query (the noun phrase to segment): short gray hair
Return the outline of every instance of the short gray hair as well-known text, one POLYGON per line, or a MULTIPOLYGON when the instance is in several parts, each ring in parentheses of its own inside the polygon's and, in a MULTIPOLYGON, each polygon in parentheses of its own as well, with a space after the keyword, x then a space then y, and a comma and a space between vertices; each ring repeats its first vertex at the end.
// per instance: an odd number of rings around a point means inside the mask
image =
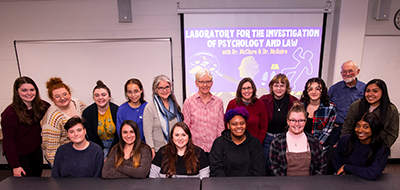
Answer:
POLYGON ((203 68, 201 69, 197 72, 195 76, 196 80, 197 81, 205 75, 208 75, 212 81, 213 77, 210 71, 210 70, 203 68))

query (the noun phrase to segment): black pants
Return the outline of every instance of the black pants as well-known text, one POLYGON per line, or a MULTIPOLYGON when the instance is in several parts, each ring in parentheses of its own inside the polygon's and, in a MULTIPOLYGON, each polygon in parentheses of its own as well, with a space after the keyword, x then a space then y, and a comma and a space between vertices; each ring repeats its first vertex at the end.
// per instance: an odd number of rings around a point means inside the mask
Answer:
POLYGON ((18 157, 21 167, 23 168, 26 173, 26 176, 37 177, 41 177, 42 172, 43 168, 43 161, 42 150, 40 146, 38 149, 32 152, 25 155, 19 156, 18 157))

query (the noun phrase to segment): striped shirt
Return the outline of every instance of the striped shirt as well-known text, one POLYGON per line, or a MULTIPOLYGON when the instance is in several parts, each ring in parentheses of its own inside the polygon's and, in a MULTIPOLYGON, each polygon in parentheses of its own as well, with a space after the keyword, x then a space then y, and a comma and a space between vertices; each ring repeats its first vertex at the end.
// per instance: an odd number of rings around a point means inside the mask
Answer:
MULTIPOLYGON (((55 154, 59 146, 71 142, 67 137, 67 132, 64 128, 65 123, 71 118, 57 107, 53 103, 47 111, 40 123, 42 128, 42 147, 43 153, 46 159, 52 166, 54 161, 55 154)), ((82 113, 86 106, 81 100, 72 99, 70 103, 74 103, 76 107, 76 111, 79 117, 81 117, 82 113)))

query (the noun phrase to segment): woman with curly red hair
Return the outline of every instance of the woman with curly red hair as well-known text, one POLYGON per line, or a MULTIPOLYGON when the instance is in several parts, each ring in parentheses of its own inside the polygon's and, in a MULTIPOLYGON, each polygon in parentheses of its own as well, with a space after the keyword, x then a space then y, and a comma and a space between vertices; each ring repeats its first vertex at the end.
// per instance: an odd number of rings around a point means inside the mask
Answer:
POLYGON ((64 128, 65 123, 73 116, 77 116, 81 117, 82 113, 86 106, 82 101, 75 99, 71 99, 71 92, 70 87, 63 82, 61 78, 57 77, 53 77, 46 82, 46 86, 48 90, 48 97, 52 100, 53 104, 49 108, 41 121, 42 131, 42 147, 45 158, 52 168, 54 160, 55 155, 57 148, 61 145, 69 143, 70 141, 67 137, 67 132, 64 128))

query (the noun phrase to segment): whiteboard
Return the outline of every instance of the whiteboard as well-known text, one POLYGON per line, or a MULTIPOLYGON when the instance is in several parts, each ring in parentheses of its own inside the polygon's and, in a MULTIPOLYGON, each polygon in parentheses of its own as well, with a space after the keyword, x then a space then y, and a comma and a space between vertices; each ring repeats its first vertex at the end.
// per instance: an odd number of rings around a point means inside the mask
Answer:
POLYGON ((69 85, 71 89, 72 97, 79 99, 89 105, 93 102, 92 95, 93 89, 96 85, 96 80, 101 80, 110 88, 113 102, 119 105, 126 102, 124 94, 124 85, 127 80, 131 78, 138 78, 144 86, 145 100, 151 100, 152 89, 151 87, 154 77, 160 74, 164 74, 172 78, 172 70, 171 38, 160 38, 158 39, 116 39, 86 40, 45 40, 15 41, 15 47, 21 75, 30 77, 37 83, 42 99, 49 101, 45 84, 51 77, 61 77, 65 84, 69 85))

